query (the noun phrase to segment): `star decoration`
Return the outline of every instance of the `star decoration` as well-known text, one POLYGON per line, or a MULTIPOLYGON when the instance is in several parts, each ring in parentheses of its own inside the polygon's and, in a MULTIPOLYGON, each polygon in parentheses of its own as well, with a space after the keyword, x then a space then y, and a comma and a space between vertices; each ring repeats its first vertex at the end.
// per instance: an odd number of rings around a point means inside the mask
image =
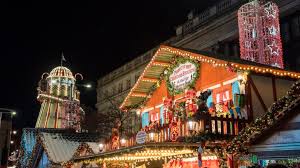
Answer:
POLYGON ((268 28, 270 34, 274 36, 278 35, 277 34, 277 30, 274 26, 270 26, 272 27, 268 28))
POLYGON ((271 17, 275 19, 276 17, 276 10, 274 8, 273 4, 269 4, 269 6, 265 7, 264 10, 267 15, 268 18, 271 17))
POLYGON ((270 54, 273 55, 277 55, 278 57, 279 53, 279 49, 275 41, 273 41, 272 44, 267 46, 270 50, 270 54))

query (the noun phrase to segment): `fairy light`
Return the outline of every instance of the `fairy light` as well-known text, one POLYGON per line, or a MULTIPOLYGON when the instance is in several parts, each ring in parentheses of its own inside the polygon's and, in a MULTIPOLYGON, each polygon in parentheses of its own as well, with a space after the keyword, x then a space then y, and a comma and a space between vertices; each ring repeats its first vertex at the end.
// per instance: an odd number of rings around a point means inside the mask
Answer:
MULTIPOLYGON (((217 59, 213 59, 207 56, 197 54, 188 52, 189 51, 184 51, 174 48, 167 46, 161 45, 152 58, 149 63, 144 70, 134 86, 132 88, 127 96, 122 103, 120 107, 122 109, 123 109, 131 96, 136 97, 137 97, 137 94, 133 92, 140 84, 141 81, 146 82, 151 82, 155 83, 154 79, 148 79, 144 78, 145 73, 146 73, 151 66, 161 66, 166 68, 170 66, 172 64, 155 61, 158 55, 162 54, 166 52, 167 52, 178 55, 184 57, 188 57, 192 59, 198 60, 199 62, 208 63, 213 65, 216 67, 222 67, 227 65, 231 65, 233 67, 240 70, 256 72, 257 73, 268 73, 283 77, 284 76, 295 78, 300 78, 300 73, 292 73, 287 71, 268 68, 264 68, 255 66, 229 62, 222 60, 217 59)), ((150 97, 152 96, 148 96, 146 97, 150 97)), ((157 78, 156 80, 159 81, 157 78)))

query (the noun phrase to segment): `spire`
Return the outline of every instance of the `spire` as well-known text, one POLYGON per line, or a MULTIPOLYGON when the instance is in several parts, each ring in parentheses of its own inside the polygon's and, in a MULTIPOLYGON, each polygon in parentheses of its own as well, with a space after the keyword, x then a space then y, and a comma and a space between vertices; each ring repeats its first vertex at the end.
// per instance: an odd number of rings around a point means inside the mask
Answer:
POLYGON ((66 62, 66 60, 62 51, 61 58, 61 67, 63 63, 63 61, 66 62))

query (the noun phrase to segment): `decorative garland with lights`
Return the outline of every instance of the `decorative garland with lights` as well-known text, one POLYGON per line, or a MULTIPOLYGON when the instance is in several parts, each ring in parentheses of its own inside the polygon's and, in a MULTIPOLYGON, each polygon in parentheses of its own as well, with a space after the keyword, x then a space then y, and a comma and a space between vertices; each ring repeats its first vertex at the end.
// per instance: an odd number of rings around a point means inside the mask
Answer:
POLYGON ((196 156, 196 152, 192 149, 185 149, 178 151, 178 148, 167 149, 161 148, 156 148, 150 151, 144 150, 146 151, 139 151, 135 152, 132 156, 126 154, 126 153, 131 151, 131 149, 127 149, 126 152, 124 152, 113 154, 107 154, 107 156, 103 156, 100 158, 93 158, 87 159, 73 160, 68 162, 63 165, 66 166, 70 166, 75 164, 76 163, 86 164, 88 165, 93 163, 100 164, 107 164, 111 165, 111 163, 117 163, 115 162, 122 164, 127 163, 144 162, 148 162, 154 160, 177 159, 175 158, 187 158, 194 157, 196 156), (138 158, 133 158, 136 157, 138 158))
POLYGON ((90 154, 96 154, 94 152, 87 143, 81 143, 77 149, 75 153, 74 153, 72 158, 79 157, 81 153, 85 150, 88 150, 86 151, 90 154))
POLYGON ((240 133, 237 137, 235 137, 227 147, 227 152, 229 153, 240 154, 249 154, 248 149, 250 145, 254 143, 254 142, 258 137, 262 136, 263 132, 267 131, 271 129, 279 123, 281 119, 291 112, 291 109, 300 103, 300 81, 297 81, 296 83, 292 85, 291 89, 287 92, 287 95, 283 97, 276 102, 270 107, 265 115, 259 118, 258 118, 247 127, 243 130, 240 133))
POLYGON ((199 76, 199 65, 198 61, 187 58, 181 57, 175 57, 173 61, 172 62, 173 65, 167 68, 166 73, 166 81, 168 90, 171 95, 175 95, 183 93, 185 89, 189 88, 194 87, 195 84, 199 76), (173 84, 171 84, 170 80, 170 76, 174 71, 176 68, 185 63, 191 63, 196 66, 196 70, 195 77, 194 75, 188 85, 184 88, 179 89, 175 89, 173 84))
MULTIPOLYGON (((129 111, 133 109, 137 109, 143 106, 148 100, 145 96, 145 98, 143 100, 138 103, 133 105, 127 106, 124 108, 122 109, 128 111, 129 111)), ((151 97, 156 89, 159 87, 163 78, 163 77, 162 73, 161 76, 159 80, 158 79, 157 83, 152 86, 149 90, 148 96, 146 97, 151 97)))
POLYGON ((219 159, 220 163, 219 167, 221 168, 225 168, 229 167, 227 165, 227 161, 226 148, 223 148, 225 147, 219 144, 217 145, 213 145, 205 146, 204 151, 210 152, 211 153, 216 154, 219 159))
MULTIPOLYGON (((271 74, 277 76, 284 77, 288 77, 296 79, 300 79, 300 73, 288 71, 283 70, 269 67, 264 67, 256 65, 251 65, 242 63, 232 62, 220 59, 213 58, 211 57, 182 50, 167 46, 162 45, 157 51, 153 57, 152 58, 149 64, 147 65, 142 74, 138 80, 135 85, 130 91, 128 95, 123 102, 120 107, 120 108, 125 110, 132 109, 130 105, 126 105, 128 98, 133 95, 131 95, 133 91, 139 84, 143 79, 143 76, 145 73, 155 62, 156 57, 162 52, 169 52, 172 54, 178 55, 186 59, 191 59, 200 62, 211 64, 215 67, 227 67, 229 71, 230 70, 235 71, 239 70, 240 71, 246 71, 264 74, 271 74), (129 106, 131 108, 126 108, 129 106)), ((145 98, 145 100, 138 104, 143 105, 145 101, 146 103, 147 98, 145 98)), ((139 106, 134 106, 137 107, 141 107, 139 106)))
POLYGON ((206 131, 207 132, 201 132, 191 136, 186 137, 182 137, 178 139, 179 142, 194 143, 204 142, 208 141, 225 140, 227 141, 231 139, 233 137, 230 135, 223 135, 214 133, 210 133, 206 131))

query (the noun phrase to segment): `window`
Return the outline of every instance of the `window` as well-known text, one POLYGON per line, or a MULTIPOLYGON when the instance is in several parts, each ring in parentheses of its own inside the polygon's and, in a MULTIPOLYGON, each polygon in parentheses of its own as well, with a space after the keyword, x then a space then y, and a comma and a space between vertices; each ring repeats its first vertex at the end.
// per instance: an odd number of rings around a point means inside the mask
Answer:
POLYGON ((113 86, 112 91, 112 95, 116 94, 116 86, 113 86))
POLYGON ((123 90, 123 83, 121 83, 123 82, 119 83, 118 90, 118 91, 120 94, 123 90))
POLYGON ((126 89, 130 89, 131 87, 131 82, 130 77, 128 80, 127 78, 127 82, 126 89))

